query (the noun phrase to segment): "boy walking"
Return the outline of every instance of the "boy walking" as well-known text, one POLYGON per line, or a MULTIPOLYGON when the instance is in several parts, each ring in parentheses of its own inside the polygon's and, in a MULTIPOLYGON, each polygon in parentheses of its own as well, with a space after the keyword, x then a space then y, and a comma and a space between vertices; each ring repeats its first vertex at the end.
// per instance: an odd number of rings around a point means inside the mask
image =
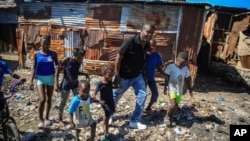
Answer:
POLYGON ((75 96, 72 100, 68 110, 69 113, 70 127, 75 129, 75 133, 76 139, 78 141, 80 141, 79 136, 81 129, 86 128, 84 127, 90 126, 91 128, 91 136, 90 140, 93 141, 94 141, 95 137, 96 128, 96 124, 91 115, 90 108, 90 104, 92 101, 89 95, 90 89, 90 85, 89 81, 85 80, 80 80, 78 86, 78 95, 75 96))
POLYGON ((149 114, 153 112, 151 108, 153 104, 157 101, 158 95, 159 95, 157 85, 155 79, 155 70, 157 69, 162 75, 166 76, 166 75, 162 69, 163 65, 161 57, 159 53, 157 52, 156 51, 156 41, 155 39, 151 39, 150 42, 150 51, 147 56, 146 62, 145 69, 147 80, 147 85, 148 85, 151 92, 151 96, 150 101, 147 107, 144 112, 148 113, 149 114))
POLYGON ((185 82, 186 82, 191 98, 193 97, 191 86, 191 75, 189 69, 186 64, 188 59, 188 56, 186 52, 179 52, 177 58, 176 63, 171 64, 166 68, 165 73, 168 75, 165 80, 164 91, 165 94, 166 92, 166 88, 168 84, 169 90, 168 97, 170 105, 168 107, 167 112, 167 116, 166 123, 168 127, 172 127, 172 123, 173 121, 172 117, 178 106, 181 102, 183 93, 184 83, 185 82))
POLYGON ((68 57, 64 58, 64 59, 56 71, 56 80, 55 91, 60 92, 61 99, 59 109, 59 124, 61 127, 64 126, 63 118, 63 114, 64 108, 66 105, 70 93, 70 89, 72 91, 74 96, 76 96, 78 93, 78 76, 81 75, 85 75, 88 81, 89 79, 90 81, 89 75, 86 73, 80 72, 79 70, 82 63, 83 58, 85 54, 85 51, 82 51, 78 48, 74 48, 73 53, 73 57, 68 57), (63 70, 63 78, 60 87, 58 83, 57 84, 59 77, 59 71, 62 70, 63 70))
POLYGON ((104 67, 103 65, 102 71, 103 79, 98 82, 97 82, 95 91, 93 95, 93 99, 97 99, 95 98, 98 92, 100 92, 100 99, 99 101, 102 106, 103 109, 105 114, 104 119, 103 125, 104 127, 104 132, 105 140, 107 141, 111 140, 110 137, 110 135, 108 131, 109 127, 109 125, 108 123, 111 116, 114 113, 115 109, 115 105, 113 97, 113 88, 112 79, 114 75, 114 69, 109 65, 105 65, 104 67))

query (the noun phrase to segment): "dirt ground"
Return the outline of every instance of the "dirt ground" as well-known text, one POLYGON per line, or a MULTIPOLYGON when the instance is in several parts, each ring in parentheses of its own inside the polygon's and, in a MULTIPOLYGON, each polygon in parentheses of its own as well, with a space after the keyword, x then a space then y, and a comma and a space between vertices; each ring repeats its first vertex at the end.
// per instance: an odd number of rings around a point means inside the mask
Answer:
MULTIPOLYGON (((242 125, 250 125, 250 90, 243 87, 234 86, 229 82, 218 76, 214 76, 204 72, 198 72, 194 87, 194 94, 195 99, 191 100, 188 94, 185 94, 181 106, 180 104, 181 109, 175 116, 179 122, 175 128, 170 129, 164 126, 163 122, 168 104, 166 100, 166 95, 162 94, 163 90, 162 81, 158 81, 159 97, 157 103, 153 105, 154 113, 151 115, 144 114, 142 117, 142 121, 148 125, 148 129, 140 131, 132 129, 128 129, 129 116, 134 108, 134 97, 133 90, 129 89, 120 101, 114 116, 115 123, 117 127, 113 127, 111 130, 113 134, 113 140, 147 140, 151 141, 157 140, 161 141, 172 140, 192 140, 209 141, 213 140, 218 141, 229 141, 229 128, 231 124, 242 125), (176 130, 180 130, 182 132, 178 134, 176 130)), ((37 113, 37 102, 29 103, 31 99, 37 98, 36 92, 28 90, 28 84, 25 84, 18 89, 17 93, 24 95, 20 101, 15 98, 9 100, 10 111, 17 122, 17 125, 24 137, 27 133, 31 133, 33 140, 71 140, 69 136, 74 132, 58 127, 57 119, 59 99, 59 94, 55 93, 51 113, 51 119, 53 120, 53 124, 49 133, 44 134, 37 129, 38 118, 37 113)), ((20 75, 29 79, 31 71, 30 69, 23 69, 17 70, 17 61, 7 57, 2 59, 6 59, 8 64, 20 75)), ((8 93, 8 89, 14 80, 7 75, 5 75, 4 83, 2 87, 4 92, 8 93)), ((103 137, 103 133, 102 124, 98 124, 97 130, 97 140, 101 140, 103 137)), ((101 123, 102 119, 100 113, 100 111, 95 109, 96 111, 92 116, 101 123)), ((101 77, 91 75, 91 85, 94 85, 101 77)), ((83 133, 83 139, 89 130, 88 128, 83 133)), ((150 96, 150 92, 149 91, 146 106, 150 96)), ((94 86, 90 89, 93 90, 94 86)), ((67 116, 65 113, 65 119, 67 116)))

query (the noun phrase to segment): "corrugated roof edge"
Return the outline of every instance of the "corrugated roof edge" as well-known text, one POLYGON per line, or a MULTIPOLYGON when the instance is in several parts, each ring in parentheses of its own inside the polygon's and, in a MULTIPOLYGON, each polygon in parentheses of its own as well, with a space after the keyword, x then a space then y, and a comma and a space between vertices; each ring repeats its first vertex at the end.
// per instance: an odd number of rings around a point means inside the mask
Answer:
POLYGON ((151 4, 161 4, 176 5, 183 5, 198 6, 208 6, 212 7, 212 5, 207 3, 196 3, 181 1, 164 1, 158 0, 154 1, 148 0, 133 0, 135 1, 127 0, 123 0, 115 1, 117 0, 111 1, 98 1, 98 0, 94 2, 88 2, 91 3, 136 3, 151 4))
POLYGON ((5 8, 15 8, 17 6, 15 2, 14 2, 0 1, 0 9, 5 8))

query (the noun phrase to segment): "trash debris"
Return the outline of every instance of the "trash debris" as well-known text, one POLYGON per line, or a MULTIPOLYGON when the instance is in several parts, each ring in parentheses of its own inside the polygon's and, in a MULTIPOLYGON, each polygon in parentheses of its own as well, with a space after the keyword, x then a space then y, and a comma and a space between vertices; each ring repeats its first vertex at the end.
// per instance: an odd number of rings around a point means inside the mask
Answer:
POLYGON ((33 141, 34 139, 34 135, 36 135, 30 132, 26 133, 25 133, 23 137, 23 141, 33 141))
MULTIPOLYGON (((153 115, 143 114, 141 120, 142 123, 148 125, 146 130, 129 129, 129 122, 134 109, 136 105, 133 88, 129 88, 119 101, 116 111, 113 116, 113 124, 110 126, 109 131, 112 135, 112 140, 117 141, 137 140, 160 141, 181 141, 188 140, 186 141, 202 140, 213 141, 211 140, 225 141, 229 141, 229 124, 250 124, 250 114, 249 110, 250 104, 249 95, 245 94, 238 95, 230 91, 222 92, 215 91, 218 86, 216 86, 209 90, 205 93, 203 89, 199 92, 195 92, 194 97, 195 97, 196 101, 192 103, 189 95, 183 95, 183 100, 179 106, 177 111, 173 116, 176 125, 171 128, 166 127, 163 121, 167 116, 168 105, 167 95, 159 94, 157 104, 152 105, 153 115), (232 99, 241 99, 245 97, 244 101, 240 102, 232 99)), ((34 91, 18 89, 16 95, 11 99, 8 102, 11 114, 15 119, 22 136, 22 140, 32 141, 71 141, 75 140, 75 130, 71 130, 67 112, 70 102, 73 97, 72 91, 70 94, 69 99, 64 109, 63 119, 65 126, 60 127, 58 121, 58 111, 61 98, 59 94, 54 93, 53 96, 50 115, 50 119, 52 123, 48 130, 38 130, 37 125, 39 121, 38 112, 39 99, 36 88, 34 91), (16 97, 18 94, 22 94, 17 101, 16 97)), ((94 103, 89 107, 93 113, 93 119, 97 122, 96 129, 96 141, 101 141, 104 139, 103 118, 104 112, 100 104, 94 103)), ((80 136, 84 141, 89 137, 91 128, 88 127, 80 131, 80 136)), ((101 80, 99 76, 91 76, 91 91, 94 90, 95 83, 101 80)), ((146 106, 150 99, 148 96, 144 106, 146 106)), ((29 88, 28 83, 24 83, 24 88, 29 88)), ((210 84, 206 84, 205 89, 209 89, 210 84)), ((163 91, 163 87, 158 87, 159 91, 163 91)), ((59 80, 64 76, 61 74, 59 80)), ((2 89, 10 87, 3 86, 2 89)), ((5 91, 6 95, 9 93, 5 91)), ((5 85, 8 83, 2 83, 5 85)), ((197 82, 197 88, 199 85, 197 82)))
POLYGON ((23 95, 22 93, 18 93, 16 94, 15 95, 16 100, 17 99, 21 99, 23 95))
POLYGON ((216 97, 215 100, 217 102, 224 102, 225 101, 224 98, 220 97, 216 97))
POLYGON ((225 106, 232 111, 235 111, 235 109, 229 106, 225 106))
POLYGON ((181 130, 180 128, 176 128, 174 129, 175 133, 174 137, 176 138, 180 138, 179 137, 181 130))

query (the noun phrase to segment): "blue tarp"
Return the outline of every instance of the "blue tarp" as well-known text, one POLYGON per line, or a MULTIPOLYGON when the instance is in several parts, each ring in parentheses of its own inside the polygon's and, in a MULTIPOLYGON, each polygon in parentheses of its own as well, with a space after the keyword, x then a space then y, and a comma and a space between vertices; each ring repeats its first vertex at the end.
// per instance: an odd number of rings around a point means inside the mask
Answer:
POLYGON ((191 3, 206 3, 210 4, 214 6, 232 7, 233 8, 246 8, 250 10, 250 0, 186 0, 186 2, 191 3))

